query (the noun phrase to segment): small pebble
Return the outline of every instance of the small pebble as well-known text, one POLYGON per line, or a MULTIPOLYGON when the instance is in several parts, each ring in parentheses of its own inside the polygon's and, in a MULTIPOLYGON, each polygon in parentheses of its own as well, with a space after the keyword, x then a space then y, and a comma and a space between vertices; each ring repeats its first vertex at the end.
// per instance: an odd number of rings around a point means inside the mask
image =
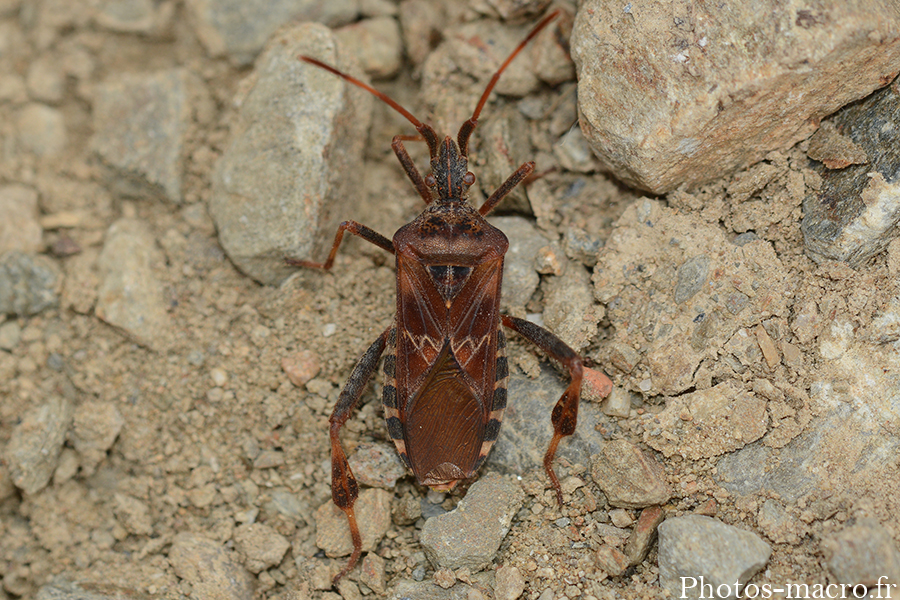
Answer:
POLYGON ((238 561, 234 553, 227 550, 220 543, 197 534, 185 532, 175 536, 168 554, 168 559, 176 575, 190 584, 193 594, 203 598, 226 598, 230 600, 250 600, 253 596, 252 576, 238 561))
POLYGON ((19 113, 17 121, 18 139, 20 146, 25 150, 39 156, 52 156, 60 154, 68 143, 64 114, 61 111, 39 103, 27 104, 19 113))
POLYGON ((187 358, 188 363, 196 367, 202 366, 204 360, 204 356, 202 352, 198 350, 193 350, 188 353, 187 358))
POLYGON ((429 489, 426 495, 426 499, 429 503, 434 505, 438 505, 442 503, 446 497, 445 493, 433 489, 429 489))
POLYGON ((443 568, 436 570, 433 576, 433 580, 435 584, 444 589, 448 589, 456 583, 456 574, 450 569, 443 568))
POLYGON ((538 273, 545 274, 551 274, 557 276, 562 275, 567 265, 567 258, 556 244, 541 247, 538 251, 535 260, 535 269, 538 273))
POLYGON ((309 350, 300 350, 300 351, 283 358, 281 364, 282 369, 288 377, 292 384, 298 387, 301 387, 311 380, 319 373, 321 366, 317 354, 309 350))
POLYGON ((12 320, 0 325, 0 349, 8 351, 12 351, 19 343, 21 338, 21 328, 17 321, 12 320))
POLYGON ((627 508, 642 508, 647 506, 664 504, 672 495, 662 468, 652 456, 627 440, 613 440, 603 444, 599 454, 592 457, 592 477, 607 497, 612 506, 627 508))
POLYGON ((631 406, 631 392, 623 388, 615 387, 601 404, 601 411, 608 416, 619 417, 624 418, 630 416, 631 406))
POLYGON ((117 520, 124 528, 128 532, 135 535, 151 535, 153 532, 153 523, 150 508, 146 503, 132 496, 122 493, 116 493, 114 511, 117 520))
POLYGON ((360 484, 371 487, 378 487, 389 490, 394 488, 398 479, 406 476, 406 468, 397 454, 393 443, 360 443, 355 451, 348 459, 351 469, 360 484))
POLYGON ((210 370, 210 376, 213 383, 216 387, 223 388, 226 384, 228 380, 227 373, 223 370, 219 368, 214 368, 210 370))
POLYGON ((257 573, 279 564, 290 547, 290 542, 270 526, 260 523, 249 523, 237 527, 234 533, 235 548, 244 558, 244 565, 251 573, 257 573))
POLYGON ((57 61, 52 60, 47 57, 42 57, 32 62, 29 66, 25 81, 28 92, 34 99, 52 104, 56 104, 62 100, 65 89, 65 79, 57 61))
POLYGON ((73 408, 69 401, 61 397, 50 397, 45 403, 25 413, 20 422, 16 425, 6 446, 5 457, 11 479, 16 486, 28 494, 35 494, 47 485, 57 467, 57 462, 72 420, 73 408))
POLYGON ((337 585, 337 591, 339 592, 341 600, 362 600, 362 595, 359 590, 359 588, 355 582, 348 578, 342 578, 337 585))
POLYGON ((58 290, 61 274, 56 262, 45 256, 27 254, 16 251, 10 251, 0 256, 0 314, 15 315, 34 315, 58 304, 58 290))
POLYGON ((495 600, 517 600, 524 592, 526 581, 519 569, 511 566, 503 565, 497 569, 495 576, 494 593, 495 600))
POLYGON ((392 17, 387 16, 362 20, 337 30, 334 35, 352 52, 356 54, 365 71, 373 78, 386 78, 394 76, 402 64, 403 50, 400 29, 397 20, 392 17))
POLYGON ((609 396, 613 390, 613 382, 602 372, 585 366, 584 371, 584 377, 582 391, 582 396, 591 401, 597 402, 609 396))
POLYGON ((70 440, 81 457, 81 469, 86 476, 93 473, 96 467, 106 456, 107 452, 112 446, 125 424, 125 420, 113 402, 88 401, 81 404, 75 411, 72 431, 69 435, 70 440))
POLYGON ((164 295, 165 287, 159 279, 157 268, 165 262, 152 231, 147 223, 137 218, 125 218, 115 221, 107 230, 102 251, 96 263, 101 282, 97 291, 96 315, 104 321, 123 330, 138 343, 156 350, 161 350, 169 346, 173 332, 169 310, 170 306, 164 295))
POLYGON ((616 527, 623 528, 629 527, 634 522, 628 511, 620 508, 610 510, 609 516, 612 522, 616 527))
MULTIPOLYGON (((77 474, 79 467, 79 463, 78 454, 73 450, 69 448, 64 448, 60 454, 57 466, 53 476, 53 481, 55 485, 59 486, 72 479, 77 474)), ((4 498, 2 492, 0 492, 0 499, 4 498)))
POLYGON ((395 501, 392 510, 392 517, 395 524, 403 526, 415 523, 422 515, 421 499, 410 494, 406 494, 399 499, 395 501))
POLYGON ((597 567, 611 577, 617 577, 623 574, 629 565, 628 559, 621 551, 614 547, 603 543, 598 549, 595 556, 597 561, 597 567))
POLYGON ((329 337, 335 334, 337 330, 336 324, 332 323, 328 323, 323 326, 322 331, 322 337, 329 337))
POLYGON ((364 584, 377 594, 380 595, 384 593, 386 588, 385 559, 372 552, 366 554, 361 563, 360 582, 364 584))
POLYGON ((0 186, 0 256, 11 249, 25 253, 37 253, 43 249, 42 228, 38 218, 39 211, 38 204, 38 193, 33 189, 20 185, 15 184, 0 186))
POLYGON ((254 468, 259 469, 273 468, 284 465, 285 463, 284 453, 282 451, 274 450, 265 450, 260 452, 253 462, 254 468))
POLYGON ((659 505, 643 509, 626 543, 624 552, 628 558, 629 564, 633 566, 642 562, 647 555, 651 545, 656 536, 658 526, 665 518, 665 513, 659 505))

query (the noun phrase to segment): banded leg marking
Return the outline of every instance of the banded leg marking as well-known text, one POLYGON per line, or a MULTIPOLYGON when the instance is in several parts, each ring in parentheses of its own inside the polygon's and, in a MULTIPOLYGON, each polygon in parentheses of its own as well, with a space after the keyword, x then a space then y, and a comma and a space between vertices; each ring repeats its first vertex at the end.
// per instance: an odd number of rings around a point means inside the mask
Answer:
POLYGON ((384 408, 384 415, 389 435, 394 443, 398 453, 408 468, 410 464, 405 443, 397 396, 396 383, 396 338, 397 334, 396 327, 392 327, 388 336, 387 345, 383 366, 384 382, 382 403, 384 408))
POLYGON ((505 335, 502 330, 498 329, 497 352, 495 371, 495 381, 491 408, 485 428, 483 442, 473 471, 477 471, 486 458, 495 442, 498 438, 507 399, 507 389, 509 377, 505 335))

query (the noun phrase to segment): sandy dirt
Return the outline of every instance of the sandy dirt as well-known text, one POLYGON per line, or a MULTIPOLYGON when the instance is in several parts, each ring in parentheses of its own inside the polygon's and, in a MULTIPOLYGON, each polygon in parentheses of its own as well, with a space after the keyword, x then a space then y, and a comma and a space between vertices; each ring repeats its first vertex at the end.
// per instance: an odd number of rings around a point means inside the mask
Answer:
MULTIPOLYGON (((139 35, 109 31, 86 14, 62 13, 51 28, 46 14, 0 1, 1 69, 22 81, 36 59, 68 64, 84 53, 91 69, 67 68, 63 93, 54 105, 66 119, 66 149, 53 157, 3 150, 0 180, 37 189, 40 215, 81 214, 74 227, 45 226, 42 247, 64 272, 60 305, 33 316, 0 316, 0 324, 18 323, 21 335, 11 349, 0 351, 0 445, 7 444, 25 416, 55 398, 65 399, 88 428, 119 433, 106 447, 79 446, 75 425, 69 431, 49 484, 31 495, 15 488, 0 466, 0 598, 29 598, 56 575, 173 599, 193 591, 169 555, 177 533, 199 533, 232 551, 243 523, 264 523, 291 544, 283 559, 252 576, 256 598, 336 598, 322 583, 345 559, 326 559, 315 545, 315 511, 330 500, 328 415, 358 355, 392 322, 395 281, 391 257, 354 239, 343 244, 332 272, 302 271, 278 287, 260 286, 239 272, 224 255, 205 209, 213 164, 227 142, 232 97, 248 71, 209 57, 184 18, 181 4, 162 34, 139 35), (113 73, 146 71, 185 64, 200 75, 212 99, 213 115, 192 134, 186 153, 183 204, 128 198, 111 191, 92 151, 91 87, 113 73), (135 217, 149 228, 162 261, 154 266, 171 326, 160 349, 150 349, 100 320, 94 312, 98 282, 91 270, 110 226, 122 217, 135 217), (310 376, 301 386, 291 382, 283 364, 310 376), (62 242, 75 244, 73 255, 52 254, 62 242)), ((804 256, 799 220, 807 173, 804 144, 769 159, 778 172, 739 201, 735 191, 747 174, 659 200, 659 227, 716 229, 725 241, 751 229, 769 245, 776 269, 764 275, 783 284, 778 305, 757 314, 743 313, 732 329, 710 336, 699 375, 681 390, 647 391, 642 386, 647 371, 616 368, 615 342, 652 353, 640 330, 625 328, 625 318, 595 300, 597 324, 582 340, 581 352, 632 396, 632 409, 609 434, 654 451, 676 496, 664 508, 671 517, 700 510, 730 524, 759 533, 773 546, 772 559, 755 581, 828 581, 819 543, 856 516, 875 516, 895 535, 900 487, 894 459, 866 468, 864 481, 843 470, 798 499, 784 500, 789 518, 767 529, 759 525, 760 506, 779 495, 766 488, 744 495, 727 491, 718 475, 721 452, 682 444, 672 451, 649 438, 650 419, 662 414, 671 398, 734 378, 749 391, 761 379, 780 391, 796 390, 790 433, 770 445, 776 449, 803 433, 828 408, 813 384, 855 385, 852 362, 842 369, 822 357, 820 334, 833 341, 830 321, 838 314, 854 331, 865 328, 885 300, 871 290, 895 290, 887 255, 855 271, 835 265, 819 266, 804 256), (732 333, 743 327, 759 338, 756 354, 737 375, 714 359, 731 353, 732 333), (770 366, 764 358, 766 333, 794 353, 770 366), (797 316, 811 303, 818 307, 813 331, 797 334, 797 316)), ((556 508, 540 465, 522 474, 526 500, 494 562, 518 568, 526 580, 523 598, 658 597, 656 550, 622 577, 608 578, 598 570, 595 554, 598 543, 623 544, 596 531, 608 507, 585 466, 560 461, 560 476, 585 480, 556 508), (571 527, 555 527, 558 517, 569 517, 571 527)), ((556 121, 530 120, 527 136, 544 167, 558 167, 530 187, 532 217, 545 236, 561 245, 572 227, 602 240, 640 224, 627 212, 646 200, 585 163, 570 171, 553 155, 556 142, 576 121, 571 80, 529 96, 556 121)), ((361 199, 351 217, 387 235, 416 215, 421 204, 389 150, 390 136, 409 128, 382 106, 375 108, 365 172, 358 180, 361 199)), ((427 582, 434 574, 417 542, 417 526, 392 524, 378 547, 389 587, 422 571, 427 582)), ((347 425, 342 439, 350 453, 360 442, 389 440, 372 387, 361 410, 347 425)), ((415 109, 424 111, 417 74, 407 65, 402 75, 377 85, 415 109)), ((645 253, 621 240, 614 245, 617 256, 640 256, 648 272, 676 271, 682 256, 645 253)), ((516 373, 536 374, 536 355, 525 343, 513 340, 510 362, 516 373)), ((0 103, 0 135, 14 140, 14 120, 26 99, 14 96, 0 103)), ((541 313, 556 276, 548 271, 520 314, 541 313)), ((595 256, 569 258, 569 267, 593 275, 592 291, 611 285, 594 271, 595 256)), ((428 495, 407 476, 392 493, 393 503, 428 495)), ((645 288, 617 288, 616 294, 638 302, 660 282, 648 274, 645 288)), ((491 597, 495 567, 470 579, 484 597, 491 597)), ((891 370, 897 359, 883 344, 869 364, 891 370)), ((516 100, 500 99, 485 112, 486 124, 501 106, 516 107, 516 100)), ((769 432, 783 402, 769 399, 769 432)), ((896 436, 896 413, 876 435, 896 436)), ((834 463, 843 464, 842 447, 830 445, 834 463)), ((371 589, 358 585, 343 596, 352 598, 371 589)))

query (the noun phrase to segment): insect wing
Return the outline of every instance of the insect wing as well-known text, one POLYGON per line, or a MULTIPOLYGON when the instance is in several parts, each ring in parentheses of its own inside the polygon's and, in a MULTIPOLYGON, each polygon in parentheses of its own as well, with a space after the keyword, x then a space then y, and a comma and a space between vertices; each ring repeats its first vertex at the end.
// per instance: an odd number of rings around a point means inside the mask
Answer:
POLYGON ((453 297, 445 299, 441 294, 428 268, 413 260, 398 255, 397 369, 398 404, 402 414, 407 407, 410 399, 420 388, 435 364, 445 342, 449 342, 451 353, 461 368, 461 375, 479 399, 489 398, 493 390, 497 333, 499 326, 499 295, 502 276, 502 258, 489 261, 472 267, 466 280, 453 297))
POLYGON ((502 259, 487 262, 470 268, 465 282, 457 287, 452 297, 446 297, 446 293, 434 279, 435 270, 398 255, 398 310, 396 380, 398 408, 405 425, 405 449, 414 472, 422 483, 434 485, 463 478, 472 474, 481 449, 493 393, 497 335, 499 324, 498 294, 502 276, 502 259))

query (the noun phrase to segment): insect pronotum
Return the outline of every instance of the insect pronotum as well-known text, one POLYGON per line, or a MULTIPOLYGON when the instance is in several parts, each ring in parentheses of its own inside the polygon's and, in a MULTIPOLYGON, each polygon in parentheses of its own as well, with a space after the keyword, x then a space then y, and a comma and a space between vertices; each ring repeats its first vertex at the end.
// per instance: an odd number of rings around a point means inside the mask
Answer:
POLYGON ((335 583, 356 565, 363 546, 354 509, 359 490, 338 435, 357 403, 381 356, 385 354, 383 401, 387 429, 396 449, 419 483, 443 491, 476 474, 497 438, 507 399, 508 368, 502 324, 532 342, 567 368, 572 380, 552 410, 553 436, 542 462, 561 505, 563 495, 552 464, 560 440, 575 431, 583 372, 582 359, 555 335, 526 320, 500 314, 499 304, 504 257, 508 247, 507 237, 483 218, 536 168, 533 161, 521 165, 477 210, 467 203, 468 190, 476 178, 467 168, 469 143, 478 118, 501 74, 518 54, 559 12, 555 11, 543 18, 500 66, 485 89, 470 119, 463 123, 455 141, 448 136, 441 140, 433 127, 422 122, 389 97, 365 83, 309 56, 299 56, 301 60, 326 70, 373 94, 412 122, 419 135, 395 135, 391 147, 427 207, 416 219, 397 230, 392 240, 357 222, 341 222, 327 259, 322 263, 288 258, 288 264, 330 270, 344 233, 348 231, 395 255, 397 278, 397 309, 394 321, 359 358, 330 416, 333 502, 347 515, 354 547, 348 565, 335 577, 335 583), (405 149, 403 141, 426 141, 430 152, 431 172, 423 178, 405 149))

